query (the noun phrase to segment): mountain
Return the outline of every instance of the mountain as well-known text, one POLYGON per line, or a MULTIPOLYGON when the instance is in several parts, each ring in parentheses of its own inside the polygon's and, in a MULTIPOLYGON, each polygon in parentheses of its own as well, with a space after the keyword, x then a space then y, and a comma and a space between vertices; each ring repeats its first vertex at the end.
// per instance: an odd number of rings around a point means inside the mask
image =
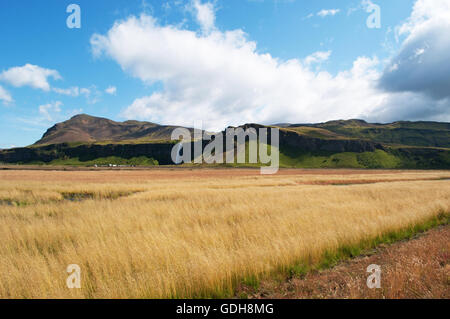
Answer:
MULTIPOLYGON (((367 123, 361 119, 331 121, 314 124, 293 124, 285 123, 274 125, 280 129, 280 167, 335 168, 410 168, 433 169, 450 169, 450 123, 432 122, 397 122, 385 124, 367 123)), ((118 122, 107 119, 81 114, 48 129, 41 139, 29 147, 4 150, 0 150, 0 162, 24 164, 77 165, 87 166, 96 164, 101 165, 115 164, 120 165, 172 165, 171 151, 176 141, 171 141, 171 133, 177 126, 165 126, 147 122, 132 121, 118 122)), ((245 129, 267 127, 259 124, 246 124, 240 127, 245 129)), ((195 141, 205 146, 209 141, 195 141)))
POLYGON ((365 139, 380 143, 395 145, 403 145, 427 147, 439 147, 450 148, 450 123, 432 122, 410 122, 404 121, 385 124, 374 124, 368 123, 362 120, 341 120, 317 124, 309 124, 285 125, 284 127, 288 129, 292 129, 305 134, 312 135, 323 138, 350 138, 365 139))
MULTIPOLYGON (((335 152, 325 152, 302 147, 280 147, 281 158, 287 167, 343 167, 366 168, 405 168, 428 169, 450 169, 450 123, 421 121, 417 122, 402 121, 384 124, 374 123, 368 123, 363 120, 353 119, 351 120, 338 120, 315 124, 283 124, 282 131, 290 131, 302 136, 323 141, 329 141, 338 145, 344 141, 348 142, 352 141, 360 143, 369 142, 376 146, 376 150, 362 151, 352 151, 347 147, 345 151, 335 152)), ((280 144, 285 142, 280 138, 280 144)))
POLYGON ((162 140, 170 140, 171 133, 177 126, 164 126, 148 122, 133 121, 117 122, 104 118, 90 116, 85 114, 79 114, 64 122, 59 123, 48 129, 41 139, 34 144, 36 146, 63 143, 70 143, 83 142, 92 143, 102 141, 120 142, 134 140, 132 141, 148 142, 162 140))

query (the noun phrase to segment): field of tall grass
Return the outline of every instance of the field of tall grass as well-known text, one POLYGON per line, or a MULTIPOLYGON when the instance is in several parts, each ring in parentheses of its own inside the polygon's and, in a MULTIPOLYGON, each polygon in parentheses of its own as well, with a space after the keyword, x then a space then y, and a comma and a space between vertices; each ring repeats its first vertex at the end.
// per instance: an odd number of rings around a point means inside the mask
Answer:
POLYGON ((348 174, 337 171, 333 173, 290 171, 273 176, 259 176, 251 172, 228 173, 224 170, 176 172, 178 171, 86 171, 82 172, 46 171, 0 171, 0 298, 144 298, 221 297, 231 296, 239 282, 256 280, 278 272, 288 271, 293 265, 319 263, 325 254, 379 238, 388 233, 408 229, 450 212, 450 171, 358 171, 348 174), (81 289, 69 289, 66 285, 68 264, 78 264, 81 269, 81 289))

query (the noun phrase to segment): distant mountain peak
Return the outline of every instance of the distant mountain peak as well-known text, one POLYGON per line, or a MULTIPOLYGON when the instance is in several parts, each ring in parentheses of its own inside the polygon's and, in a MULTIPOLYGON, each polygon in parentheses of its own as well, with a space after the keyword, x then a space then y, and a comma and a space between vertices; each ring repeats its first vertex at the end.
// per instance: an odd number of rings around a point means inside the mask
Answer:
POLYGON ((90 118, 94 118, 94 117, 87 114, 81 113, 83 114, 78 114, 73 116, 73 117, 70 118, 70 120, 79 119, 90 118))
MULTIPOLYGON (((357 139, 395 145, 402 145, 450 148, 450 123, 436 122, 416 122, 402 121, 384 124, 373 124, 360 119, 350 119, 348 120, 337 120, 314 124, 291 124, 285 123, 277 125, 282 130, 294 131, 298 134, 309 137, 324 139, 357 139)), ((164 126, 149 122, 130 120, 118 122, 105 118, 92 116, 87 114, 78 114, 66 121, 57 124, 50 128, 35 145, 52 144, 79 142, 90 143, 107 141, 112 143, 125 141, 133 143, 138 142, 166 141, 170 140, 173 129, 178 126, 164 126)), ((246 129, 250 127, 258 128, 262 125, 249 123, 238 127, 246 129)))
POLYGON ((162 126, 154 123, 146 122, 134 121, 116 122, 107 118, 97 117, 86 114, 78 114, 66 121, 59 123, 48 129, 41 139, 35 143, 35 145, 80 142, 88 142, 109 141, 116 142, 126 140, 130 140, 143 139, 147 141, 158 140, 170 140, 171 131, 173 127, 167 126, 162 126))

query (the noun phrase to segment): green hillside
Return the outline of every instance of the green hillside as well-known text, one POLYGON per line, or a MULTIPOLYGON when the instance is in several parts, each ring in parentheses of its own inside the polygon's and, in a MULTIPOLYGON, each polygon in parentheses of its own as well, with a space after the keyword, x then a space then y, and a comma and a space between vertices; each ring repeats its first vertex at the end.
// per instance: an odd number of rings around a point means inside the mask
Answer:
MULTIPOLYGON (((280 167, 313 168, 385 168, 424 169, 450 169, 450 123, 430 122, 396 122, 388 124, 374 124, 359 120, 341 120, 315 124, 280 124, 280 167)), ((106 166, 113 165, 140 166, 173 165, 171 158, 171 150, 176 142, 169 139, 174 126, 161 126, 153 123, 132 121, 117 122, 81 114, 54 126, 46 132, 41 140, 30 147, 0 150, 0 163, 84 166, 106 166)), ((260 164, 246 164, 228 163, 224 166, 259 166, 260 164)), ((247 129, 251 127, 257 129, 265 126, 255 124, 246 124, 241 127, 247 129)), ((209 142, 203 140, 203 147, 209 142)))
POLYGON ((325 138, 345 138, 366 139, 376 142, 394 145, 420 146, 423 147, 439 147, 450 148, 450 123, 428 122, 396 122, 388 124, 371 124, 361 120, 350 120, 346 121, 331 121, 326 123, 307 125, 292 125, 285 127, 288 129, 293 129, 303 134, 325 138))
POLYGON ((393 169, 450 169, 450 150, 443 150, 436 153, 422 154, 403 152, 399 152, 393 149, 388 151, 378 150, 371 152, 355 153, 355 152, 333 153, 315 153, 299 151, 296 152, 288 151, 282 149, 280 153, 280 167, 289 168, 289 167, 302 168, 344 168, 393 169))

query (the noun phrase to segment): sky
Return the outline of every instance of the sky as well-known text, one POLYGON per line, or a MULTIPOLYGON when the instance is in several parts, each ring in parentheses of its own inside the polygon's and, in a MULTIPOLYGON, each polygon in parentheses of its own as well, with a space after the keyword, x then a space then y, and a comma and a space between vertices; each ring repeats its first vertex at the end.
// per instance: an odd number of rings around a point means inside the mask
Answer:
POLYGON ((0 148, 20 147, 34 143, 53 125, 81 113, 123 121, 133 119, 165 124, 190 126, 201 121, 205 130, 220 130, 228 126, 249 123, 315 123, 331 120, 357 118, 380 123, 404 120, 423 120, 450 121, 450 0, 315 0, 94 0, 17 0, 0 1, 0 148), (73 10, 74 3, 81 11, 73 10))

